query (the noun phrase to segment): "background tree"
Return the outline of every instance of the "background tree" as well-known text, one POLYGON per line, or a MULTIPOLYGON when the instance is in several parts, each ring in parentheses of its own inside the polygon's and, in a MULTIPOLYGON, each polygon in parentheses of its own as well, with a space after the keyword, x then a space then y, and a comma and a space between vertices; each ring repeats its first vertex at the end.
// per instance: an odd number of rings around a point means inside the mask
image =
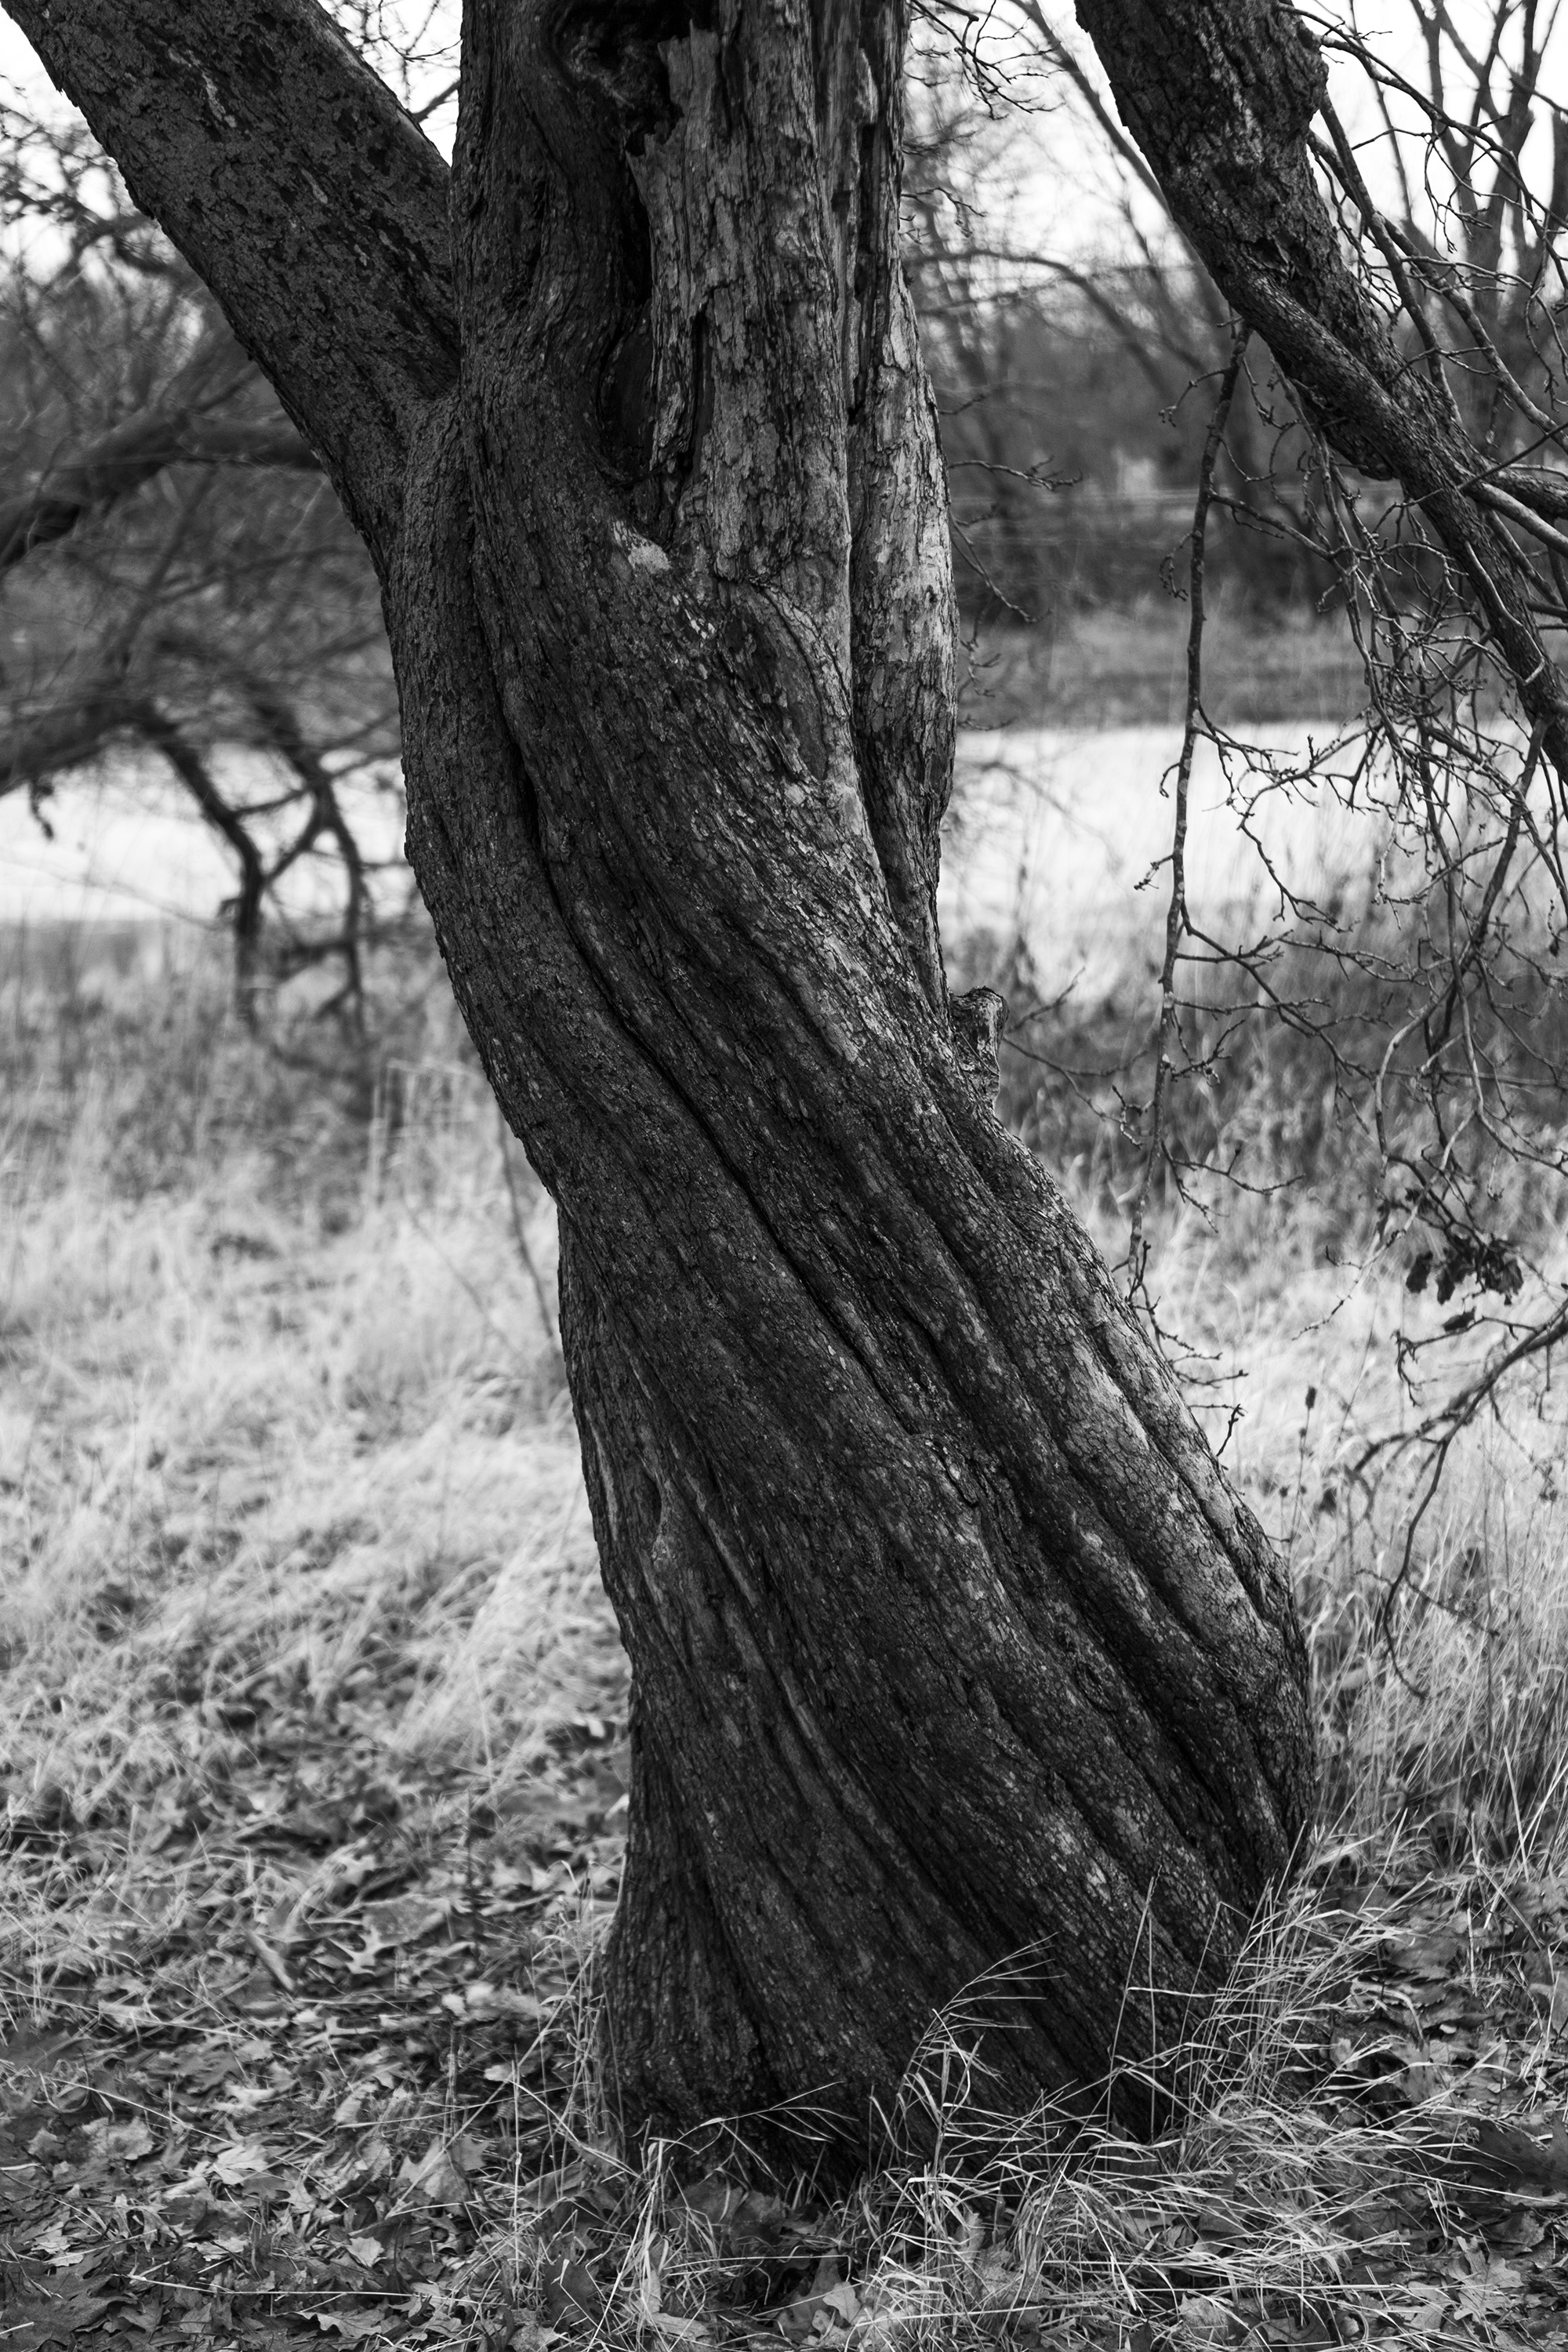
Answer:
MULTIPOLYGON (((984 19, 945 17, 915 50, 906 213, 910 280, 940 408, 952 496, 961 605, 971 632, 1032 626, 1059 632, 1076 612, 1158 596, 1178 573, 1208 417, 1202 388, 1223 372, 1231 346, 1231 307, 1172 220, 1157 182, 1119 119, 1091 49, 1029 0, 984 19), (967 53, 967 72, 953 71, 954 49, 967 53)), ((1333 588, 1333 568, 1295 534, 1245 527, 1258 503, 1299 504, 1305 437, 1264 372, 1238 383, 1217 465, 1224 502, 1215 512, 1208 559, 1214 579, 1251 611, 1308 613, 1333 588)))
POLYGON ((0 207, 9 244, 0 314, 5 490, 0 515, 0 793, 26 788, 40 818, 61 779, 130 765, 142 792, 164 776, 220 846, 234 877, 228 904, 241 1012, 253 1019, 261 993, 310 963, 338 965, 336 1000, 357 1020, 363 1009, 362 951, 372 935, 377 854, 363 836, 364 791, 393 792, 398 740, 396 705, 374 572, 309 448, 183 258, 134 207, 84 124, 33 121, 12 107, 0 110, 0 207))

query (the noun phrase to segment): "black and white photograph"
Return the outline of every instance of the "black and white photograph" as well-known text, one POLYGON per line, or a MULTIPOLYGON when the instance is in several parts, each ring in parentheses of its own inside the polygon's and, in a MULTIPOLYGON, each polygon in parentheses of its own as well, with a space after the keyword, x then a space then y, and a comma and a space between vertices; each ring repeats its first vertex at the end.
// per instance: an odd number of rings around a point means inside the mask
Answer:
POLYGON ((0 0, 0 2352, 1568 2352, 1568 18, 1556 0, 0 0))

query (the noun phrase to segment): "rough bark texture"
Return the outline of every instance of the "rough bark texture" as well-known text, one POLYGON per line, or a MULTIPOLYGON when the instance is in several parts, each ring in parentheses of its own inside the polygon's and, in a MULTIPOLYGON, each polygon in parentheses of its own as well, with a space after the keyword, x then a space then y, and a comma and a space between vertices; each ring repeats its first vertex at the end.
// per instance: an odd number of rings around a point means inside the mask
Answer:
MULTIPOLYGON (((360 252, 350 221, 293 304, 315 323, 268 349, 277 289, 205 209, 237 182, 179 148, 96 62, 179 16, 181 53, 232 55, 228 7, 60 0, 16 11, 175 240, 186 244, 338 479, 380 562, 405 718, 411 853, 486 1070, 563 1214, 563 1328, 603 1566, 633 1660, 635 1773, 626 1886, 608 1962, 610 2049, 630 2131, 809 2099, 843 2151, 863 2144, 868 2104, 888 2101, 933 2009, 1023 1951, 1028 1965, 991 2003, 998 2098, 1092 2078, 1184 2021, 1183 1990, 1212 1981, 1262 1887, 1287 1866, 1313 1790, 1304 1654, 1282 1575, 1048 1178, 993 1117, 984 1062, 994 1007, 947 1004, 933 915, 937 835, 952 766, 951 602, 941 456, 896 252, 902 8, 893 0, 722 0, 692 11, 616 0, 469 0, 451 207, 452 292, 373 250, 358 291, 397 331, 336 341, 313 288, 360 252), (371 365, 381 387, 357 438, 344 409, 371 365), (1164 1991, 1121 2013, 1130 1968, 1164 1991)), ((299 0, 254 15, 292 27, 311 138, 362 78, 299 0)), ((372 155, 370 204, 408 205, 372 155)), ((332 186, 359 168, 351 147, 327 160, 332 186)), ((305 265, 290 215, 268 233, 305 265)), ((263 212, 282 183, 258 159, 263 212)), ((414 245, 440 243, 427 204, 414 245)))

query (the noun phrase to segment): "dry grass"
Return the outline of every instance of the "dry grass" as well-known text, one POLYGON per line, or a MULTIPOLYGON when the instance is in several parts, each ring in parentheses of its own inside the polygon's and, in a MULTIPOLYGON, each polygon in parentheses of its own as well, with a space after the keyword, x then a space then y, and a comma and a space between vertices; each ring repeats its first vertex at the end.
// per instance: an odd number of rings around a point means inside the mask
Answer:
POLYGON ((710 2152, 701 2179, 668 2147, 632 2176, 615 2158, 593 2054, 593 1961, 616 1855, 625 1666, 601 1591, 549 1308, 549 1207, 500 1144, 488 1096, 435 1010, 371 1097, 236 1037, 202 975, 59 1016, 18 996, 0 1023, 13 1084, 0 1150, 0 1724, 11 1843, 0 1864, 3 1990, 14 2036, 228 1998, 215 1924, 293 1979, 386 1856, 378 1823, 397 1814, 399 1885, 363 1954, 396 1940, 396 1906, 471 1878, 552 1890, 509 1958, 458 1961, 445 2009, 476 2027, 527 2013, 531 2039, 485 2074, 487 2108, 409 2105, 405 2143, 489 2148, 475 2227, 447 2284, 399 2320, 526 2347, 561 2333, 667 2343, 754 2334, 887 2345, 1255 2343, 1564 2341, 1551 2272, 1568 2165, 1499 2131, 1498 2118, 1561 2116, 1568 2083, 1568 1769, 1563 1757, 1568 1538, 1548 1430, 1479 1429, 1425 1520, 1384 1642, 1378 1614, 1400 1568, 1413 1466, 1357 1484, 1346 1471, 1366 1430, 1397 1407, 1390 1336, 1412 1304, 1373 1270, 1356 1282, 1322 1262, 1327 1211, 1248 1209, 1218 1239, 1194 1221, 1164 1239, 1164 1311, 1208 1357, 1206 1412, 1246 1402, 1227 1458, 1293 1564, 1317 1670, 1328 1801, 1320 1844, 1287 1904, 1258 1924, 1230 1990, 1172 2058, 1187 2089, 1184 2127, 1148 2148, 1048 2111, 1008 2123, 988 2116, 958 2011, 935 2023, 862 2190, 847 2206, 750 2190, 710 2152), (342 1811, 315 1847, 262 1837, 269 1808, 342 1811), (210 1940, 157 1980, 147 1955, 200 1922, 210 1940), (289 1772, 265 1761, 260 1719, 289 1727, 289 1772))
MULTIPOLYGON (((1142 724, 1179 725, 1183 715, 1188 609, 1184 599, 1161 593, 1125 606, 1069 610, 1030 627, 986 631, 970 647, 962 688, 965 723, 979 728, 1037 722, 1047 713, 1057 727, 1096 730, 1142 724)), ((1364 672, 1347 632, 1338 621, 1289 615, 1268 622, 1244 604, 1222 599, 1211 612, 1205 637, 1205 703, 1215 723, 1227 727, 1357 713, 1365 703, 1364 672)))

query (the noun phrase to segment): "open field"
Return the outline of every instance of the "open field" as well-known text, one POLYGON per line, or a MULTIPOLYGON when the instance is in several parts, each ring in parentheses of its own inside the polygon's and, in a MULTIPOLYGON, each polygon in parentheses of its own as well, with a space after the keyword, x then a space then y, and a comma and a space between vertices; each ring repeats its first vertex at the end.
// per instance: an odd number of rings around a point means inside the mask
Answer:
MULTIPOLYGON (((1055 726, 1077 730, 1180 725, 1184 709, 1189 609, 1185 598, 1160 592, 1128 606, 1064 610, 1030 628, 985 634, 973 646, 963 673, 965 722, 978 730, 1035 723, 1047 713, 1055 726)), ((1298 612, 1270 622, 1221 598, 1212 602, 1203 640, 1205 704, 1215 724, 1227 729, 1355 714, 1364 701, 1363 671, 1349 633, 1338 621, 1306 619, 1298 612)))
MULTIPOLYGON (((183 793, 162 761, 124 756, 64 779, 47 806, 50 830, 43 830, 22 793, 0 798, 0 926, 45 920, 133 922, 164 914, 209 916, 234 887, 227 853, 215 836, 190 820, 183 793)), ((1125 744, 1161 744, 1180 724, 1184 709, 1187 607, 1184 600, 1160 593, 1126 609, 1065 613, 1059 620, 985 637, 966 651, 963 710, 976 747, 997 730, 1034 733, 1047 716, 1054 734, 1070 743, 1120 733, 1125 744)), ((1209 617, 1205 638, 1206 702, 1216 726, 1327 734, 1363 708, 1363 673, 1344 627, 1296 615, 1269 624, 1222 602, 1209 617)), ((341 788, 346 812, 368 858, 395 861, 403 814, 396 794, 351 776, 341 788)), ((308 859, 290 876, 284 900, 297 915, 337 902, 331 866, 308 859)), ((232 786, 266 779, 238 754, 219 763, 220 777, 232 786)))
POLYGON ((1166 1221, 1156 1261, 1163 1315, 1190 1344, 1196 1399, 1227 1460, 1292 1564, 1316 1666, 1325 1775, 1324 1827, 1300 1879, 1185 2055, 1188 2122, 1151 2151, 1040 2116, 1000 2126, 939 2020, 855 2200, 826 2204, 806 2179, 742 2196, 721 2135, 686 2169, 666 2150, 635 2178, 619 2167, 593 2041, 593 1957, 615 1897, 624 1805, 625 1667, 597 1576, 552 1317, 552 1218, 464 1050, 437 974, 404 973, 395 1024, 369 1061, 301 1024, 274 1051, 233 1026, 220 965, 101 972, 60 995, 16 979, 0 995, 0 1717, 7 1843, 0 1864, 2 2343, 713 2343, 1086 2347, 1568 2344, 1568 1517, 1547 1422, 1478 1430, 1424 1523, 1386 1644, 1374 1627, 1399 1556, 1412 1471, 1348 1475, 1363 1439, 1399 1415, 1390 1334, 1421 1311, 1390 1269, 1346 1267, 1362 1208, 1325 1195, 1243 1201, 1221 1225, 1166 1221))

